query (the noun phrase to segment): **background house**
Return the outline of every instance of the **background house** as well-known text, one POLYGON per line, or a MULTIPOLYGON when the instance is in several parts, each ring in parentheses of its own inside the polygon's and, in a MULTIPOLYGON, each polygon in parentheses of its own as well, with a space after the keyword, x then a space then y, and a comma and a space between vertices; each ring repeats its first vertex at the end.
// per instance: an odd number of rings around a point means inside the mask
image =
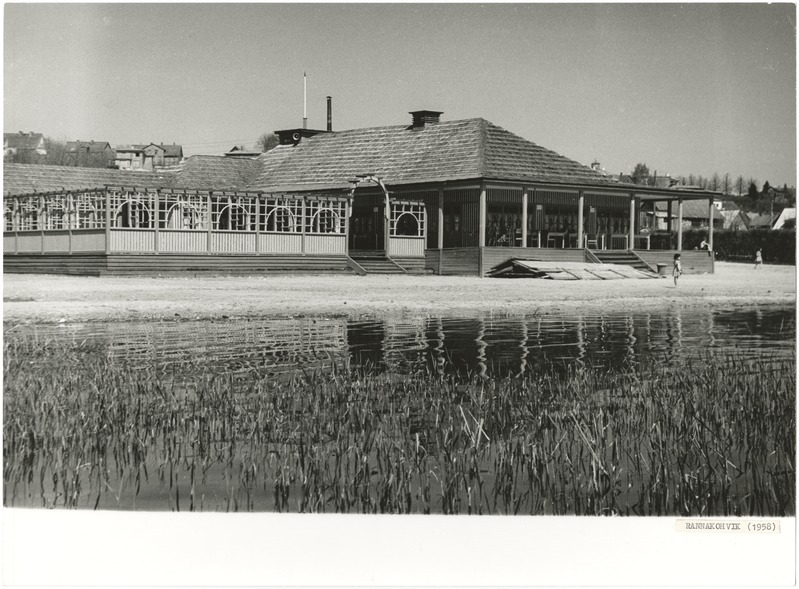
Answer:
POLYGON ((151 143, 143 144, 121 145, 116 147, 115 166, 120 169, 131 170, 152 170, 156 168, 177 165, 183 160, 182 146, 174 143, 169 145, 151 143))
POLYGON ((45 156, 47 152, 44 136, 40 133, 28 132, 29 133, 21 132, 15 133, 4 133, 4 158, 18 156, 31 161, 34 161, 41 156, 45 156))
POLYGON ((100 141, 70 141, 65 144, 65 152, 64 165, 86 167, 114 167, 115 155, 114 150, 108 142, 100 141))

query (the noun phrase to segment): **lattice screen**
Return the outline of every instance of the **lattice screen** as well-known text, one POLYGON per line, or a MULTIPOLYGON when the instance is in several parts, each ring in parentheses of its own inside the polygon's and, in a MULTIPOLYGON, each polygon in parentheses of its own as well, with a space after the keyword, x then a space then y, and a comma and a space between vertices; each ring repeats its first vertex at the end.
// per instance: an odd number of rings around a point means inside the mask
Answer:
POLYGON ((405 236, 424 237, 426 228, 426 215, 424 203, 403 202, 397 201, 390 204, 390 236, 405 236))

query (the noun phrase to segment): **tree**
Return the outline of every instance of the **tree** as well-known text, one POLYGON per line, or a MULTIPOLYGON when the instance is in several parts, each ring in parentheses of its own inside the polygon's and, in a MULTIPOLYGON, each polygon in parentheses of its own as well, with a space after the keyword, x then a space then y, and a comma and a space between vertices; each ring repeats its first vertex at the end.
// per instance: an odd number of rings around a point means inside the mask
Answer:
POLYGON ((720 184, 720 177, 718 173, 714 173, 710 180, 708 182, 708 186, 709 190, 714 191, 718 191, 720 184))
POLYGON ((723 194, 729 196, 732 188, 731 179, 729 173, 725 173, 722 179, 722 184, 721 186, 723 194))
POLYGON ((255 146, 263 152, 269 151, 279 145, 279 139, 277 135, 273 133, 268 133, 264 132, 256 141, 255 146))
POLYGON ((751 180, 749 185, 748 194, 749 198, 754 201, 758 200, 760 195, 754 180, 751 180))
POLYGON ((763 185, 762 190, 762 195, 767 196, 770 190, 770 185, 768 181, 766 180, 763 185))
POLYGON ((633 181, 637 184, 641 183, 648 178, 649 174, 649 170, 646 164, 642 163, 637 163, 632 173, 632 177, 633 181))
POLYGON ((743 196, 743 194, 745 183, 744 179, 742 176, 738 176, 736 180, 735 181, 735 187, 738 197, 743 196))
POLYGON ((696 184, 696 179, 694 175, 693 174, 689 174, 688 179, 688 185, 691 186, 695 186, 696 184))

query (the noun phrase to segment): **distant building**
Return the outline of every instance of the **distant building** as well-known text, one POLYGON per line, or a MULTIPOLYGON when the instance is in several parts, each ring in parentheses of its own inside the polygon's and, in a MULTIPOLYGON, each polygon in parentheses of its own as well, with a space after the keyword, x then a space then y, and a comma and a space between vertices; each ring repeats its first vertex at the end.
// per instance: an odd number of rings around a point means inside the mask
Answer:
POLYGON ((20 154, 25 153, 34 157, 47 155, 44 137, 41 133, 30 132, 26 133, 21 131, 17 133, 4 133, 4 157, 14 156, 20 154))
MULTIPOLYGON (((683 224, 683 228, 708 228, 709 208, 707 203, 694 200, 686 200, 683 204, 682 218, 683 224)), ((668 204, 660 201, 655 203, 655 213, 656 223, 654 229, 661 231, 667 230, 668 204)), ((725 218, 719 210, 714 206, 712 210, 713 216, 713 226, 716 230, 724 228, 725 218)), ((671 231, 677 231, 677 219, 678 213, 676 204, 672 204, 672 210, 671 231)))
POLYGON ((109 142, 97 141, 92 140, 90 141, 70 141, 65 144, 65 158, 64 165, 84 167, 113 167, 115 160, 115 153, 109 142))
POLYGON ((233 146, 229 151, 224 154, 224 156, 229 157, 249 157, 251 158, 260 156, 262 152, 255 150, 248 150, 243 146, 233 146))
POLYGON ((753 215, 750 219, 749 224, 749 229, 772 229, 779 215, 766 213, 766 214, 753 215))
POLYGON ((182 146, 176 144, 168 145, 151 143, 147 144, 122 145, 115 148, 116 153, 115 164, 117 168, 128 170, 151 170, 162 167, 177 165, 183 160, 182 146))
POLYGON ((749 226, 749 216, 743 211, 737 208, 735 209, 722 210, 721 213, 724 217, 724 224, 723 228, 731 230, 742 231, 748 230, 749 226))
POLYGON ((793 226, 795 229, 796 211, 796 207, 785 207, 773 225, 773 229, 781 229, 785 226, 787 222, 793 220, 793 226))

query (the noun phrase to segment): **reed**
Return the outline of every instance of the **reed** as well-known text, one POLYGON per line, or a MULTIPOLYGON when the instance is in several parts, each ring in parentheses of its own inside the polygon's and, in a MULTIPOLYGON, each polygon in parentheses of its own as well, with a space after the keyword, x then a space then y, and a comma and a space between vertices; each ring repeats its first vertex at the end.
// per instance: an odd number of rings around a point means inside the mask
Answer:
POLYGON ((546 370, 496 379, 449 374, 439 368, 406 376, 333 368, 278 378, 257 367, 244 374, 195 366, 190 373, 133 370, 96 345, 11 336, 4 342, 4 505, 60 508, 375 513, 790 516, 795 511, 795 359, 711 355, 692 361, 616 371, 594 368, 546 370))

